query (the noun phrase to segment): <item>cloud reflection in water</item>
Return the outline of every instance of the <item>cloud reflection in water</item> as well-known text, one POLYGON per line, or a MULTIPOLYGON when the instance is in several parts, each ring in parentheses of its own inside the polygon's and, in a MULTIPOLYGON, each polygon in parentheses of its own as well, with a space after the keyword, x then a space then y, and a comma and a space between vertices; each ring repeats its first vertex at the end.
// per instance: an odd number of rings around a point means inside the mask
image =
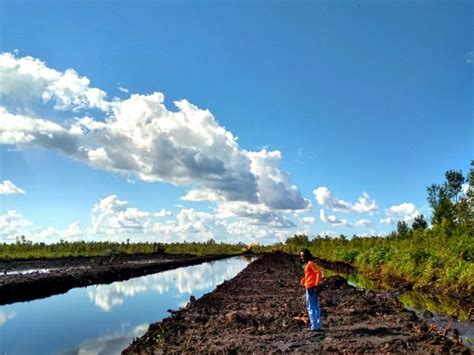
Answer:
POLYGON ((111 311, 114 306, 122 305, 126 298, 130 298, 144 292, 155 291, 161 295, 165 294, 180 295, 186 294, 190 295, 199 290, 211 289, 224 281, 233 277, 242 269, 242 266, 248 263, 248 259, 242 258, 236 259, 230 259, 215 263, 211 262, 189 267, 185 267, 145 276, 125 281, 117 282, 107 285, 102 285, 87 287, 86 291, 89 298, 97 307, 106 312, 111 311))

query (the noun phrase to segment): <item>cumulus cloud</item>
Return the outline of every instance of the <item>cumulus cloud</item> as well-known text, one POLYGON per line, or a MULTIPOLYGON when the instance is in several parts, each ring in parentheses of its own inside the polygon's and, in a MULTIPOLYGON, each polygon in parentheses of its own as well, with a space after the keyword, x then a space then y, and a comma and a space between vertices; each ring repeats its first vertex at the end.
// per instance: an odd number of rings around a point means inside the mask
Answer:
POLYGON ((9 211, 4 215, 0 215, 0 241, 9 242, 14 242, 16 237, 24 235, 31 241, 51 243, 57 242, 61 239, 72 241, 77 240, 96 240, 104 237, 112 241, 122 241, 126 238, 130 238, 135 241, 157 241, 161 242, 206 241, 212 238, 217 241, 236 242, 248 242, 271 243, 284 240, 293 234, 296 225, 281 212, 272 211, 263 204, 257 205, 241 202, 229 202, 222 204, 212 212, 198 211, 192 208, 182 208, 173 219, 171 211, 163 209, 156 212, 141 210, 135 207, 130 207, 128 202, 120 199, 115 195, 110 195, 102 199, 91 208, 91 223, 84 229, 78 222, 72 223, 64 231, 52 227, 46 228, 39 228, 16 211, 9 211))
POLYGON ((336 216, 332 215, 327 215, 324 209, 320 209, 320 217, 321 221, 325 223, 329 223, 333 226, 340 226, 353 227, 353 225, 346 219, 338 219, 336 216))
POLYGON ((277 211, 276 212, 264 204, 252 204, 244 202, 233 201, 218 204, 218 208, 216 210, 216 216, 219 218, 226 218, 235 217, 248 219, 251 224, 263 226, 261 225, 277 228, 290 228, 295 227, 295 224, 289 219, 284 216, 281 212, 277 211))
POLYGON ((150 225, 152 217, 164 217, 171 216, 171 212, 163 209, 157 212, 152 212, 142 211, 136 208, 128 207, 128 202, 120 199, 115 195, 111 195, 102 199, 93 206, 91 214, 91 225, 88 232, 91 234, 119 234, 132 232, 133 233, 144 233, 150 225))
POLYGON ((18 237, 22 235, 27 234, 32 223, 23 217, 21 214, 14 210, 9 210, 4 214, 0 216, 0 239, 3 239, 5 241, 11 241, 18 237))
POLYGON ((370 220, 364 219, 360 219, 362 220, 358 220, 355 224, 356 226, 363 227, 368 227, 372 225, 372 222, 370 220))
POLYGON ((20 194, 25 194, 25 191, 18 187, 14 185, 14 183, 9 180, 4 180, 3 183, 0 184, 0 195, 20 194))
POLYGON ((16 238, 24 235, 29 240, 36 242, 56 242, 62 239, 71 240, 78 237, 81 237, 84 232, 78 222, 73 223, 63 230, 59 230, 52 227, 46 228, 40 228, 34 225, 31 221, 27 219, 20 213, 14 210, 10 210, 0 216, 0 242, 14 242, 16 238))
POLYGON ((251 171, 253 175, 257 177, 258 192, 261 202, 270 207, 276 209, 286 209, 291 210, 306 209, 310 207, 310 202, 302 197, 299 190, 295 185, 291 185, 289 174, 280 170, 279 165, 281 158, 281 153, 278 151, 272 151, 262 150, 258 152, 246 152, 251 161, 251 171))
POLYGON ((205 189, 196 189, 188 191, 186 195, 181 197, 180 199, 184 201, 196 201, 194 202, 203 201, 211 201, 216 202, 220 201, 222 202, 224 201, 223 196, 222 196, 215 192, 211 190, 205 189))
POLYGON ((0 110, 0 144, 14 145, 21 149, 36 146, 56 151, 100 169, 119 173, 145 181, 158 181, 179 185, 188 185, 194 188, 184 199, 191 200, 208 198, 212 200, 243 201, 254 204, 263 204, 274 210, 299 210, 311 208, 310 202, 302 196, 298 188, 291 183, 289 174, 280 169, 281 152, 264 150, 253 152, 241 149, 232 133, 223 128, 208 110, 202 110, 185 100, 174 101, 178 111, 170 111, 164 104, 164 95, 157 92, 147 95, 135 94, 124 100, 117 99, 106 101, 106 93, 90 86, 90 80, 80 76, 73 70, 61 72, 48 68, 45 63, 31 57, 17 58, 7 52, 1 56, 0 65, 1 75, 5 82, 0 93, 1 102, 3 106, 0 110), (21 107, 20 99, 30 101, 55 102, 54 109, 79 111, 88 108, 96 108, 106 115, 105 120, 86 116, 71 122, 54 122, 45 118, 38 118, 28 110, 12 110, 11 101, 15 101, 15 107, 21 107))
POLYGON ((371 215, 378 210, 378 206, 375 200, 371 199, 369 195, 365 191, 358 199, 357 203, 351 203, 337 198, 333 196, 332 192, 325 186, 321 186, 314 190, 313 191, 314 196, 319 205, 334 211, 346 212, 359 213, 367 213, 371 215))
POLYGON ((302 223, 306 225, 311 225, 315 223, 316 222, 316 218, 314 217, 303 217, 300 219, 301 223, 302 223))
POLYGON ((9 53, 2 53, 0 56, 0 77, 2 84, 0 87, 0 98, 3 104, 17 109, 26 108, 30 108, 30 105, 39 101, 45 103, 50 101, 54 102, 55 109, 62 110, 77 110, 87 108, 97 108, 103 110, 109 109, 109 103, 105 101, 106 93, 96 88, 90 87, 90 79, 80 76, 72 69, 61 72, 47 67, 45 63, 29 56, 18 58, 13 54, 9 53))
POLYGON ((412 203, 403 203, 401 204, 392 206, 385 210, 385 217, 380 220, 380 224, 392 224, 400 220, 407 222, 412 222, 417 215, 421 214, 416 208, 416 206, 412 203))

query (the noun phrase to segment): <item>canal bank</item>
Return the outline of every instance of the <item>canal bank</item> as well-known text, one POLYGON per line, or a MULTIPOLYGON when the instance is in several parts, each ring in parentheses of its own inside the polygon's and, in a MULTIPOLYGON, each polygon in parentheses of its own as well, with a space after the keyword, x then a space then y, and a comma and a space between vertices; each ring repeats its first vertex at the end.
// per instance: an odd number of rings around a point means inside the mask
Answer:
POLYGON ((429 353, 447 352, 469 354, 469 349, 456 341, 440 334, 412 311, 406 309, 396 298, 379 295, 372 291, 365 291, 349 285, 345 279, 339 276, 326 277, 320 288, 323 333, 315 335, 307 330, 308 326, 305 307, 304 290, 298 285, 303 270, 295 257, 282 253, 266 254, 251 264, 234 278, 217 287, 215 291, 190 304, 162 321, 152 324, 146 334, 136 340, 125 350, 124 354, 138 354, 197 352, 286 352, 339 353, 350 352, 395 353, 418 352, 429 353))

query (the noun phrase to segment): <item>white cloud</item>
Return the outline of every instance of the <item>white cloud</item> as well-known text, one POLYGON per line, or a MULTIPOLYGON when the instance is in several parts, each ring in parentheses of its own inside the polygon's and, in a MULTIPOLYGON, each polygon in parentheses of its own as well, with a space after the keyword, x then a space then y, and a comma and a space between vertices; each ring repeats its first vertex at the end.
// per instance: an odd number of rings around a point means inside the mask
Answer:
POLYGON ((0 215, 0 239, 3 239, 5 241, 13 241, 17 237, 27 234, 32 223, 26 219, 19 213, 13 210, 8 210, 5 215, 0 215))
POLYGON ((371 215, 378 210, 378 206, 375 200, 371 199, 369 195, 365 192, 359 197, 357 202, 353 204, 336 198, 328 188, 324 186, 321 186, 314 190, 313 191, 314 196, 319 205, 330 209, 334 211, 346 212, 361 213, 367 213, 371 215))
POLYGON ((18 212, 13 210, 9 210, 4 215, 0 215, 0 242, 14 242, 16 238, 24 235, 29 240, 36 242, 56 242, 62 239, 70 240, 82 236, 83 230, 78 222, 73 223, 64 230, 58 230, 52 227, 46 228, 41 228, 34 226, 33 222, 30 221, 24 217, 18 212))
POLYGON ((161 209, 160 211, 153 214, 153 216, 158 217, 168 217, 172 215, 171 211, 165 210, 166 209, 161 209))
POLYGON ((315 223, 316 222, 316 218, 314 217, 303 217, 300 219, 301 223, 308 225, 311 225, 315 223))
POLYGON ((146 232, 151 223, 151 217, 164 217, 171 216, 171 212, 163 209, 157 212, 150 212, 142 211, 136 208, 128 207, 128 202, 120 199, 115 195, 111 195, 102 199, 92 208, 91 217, 91 225, 88 231, 91 234, 105 234, 140 233, 146 232))
POLYGON ((281 212, 272 211, 263 204, 257 205, 241 202, 232 202, 222 203, 214 212, 207 212, 197 211, 191 208, 182 208, 175 218, 170 218, 173 214, 164 208, 157 212, 143 211, 134 207, 129 207, 129 202, 119 199, 115 194, 102 199, 94 205, 91 211, 91 220, 90 225, 83 229, 78 222, 73 223, 62 231, 52 227, 46 228, 39 228, 15 211, 9 211, 4 215, 0 216, 0 241, 9 242, 14 242, 16 237, 23 235, 33 242, 43 242, 50 243, 57 242, 61 239, 70 241, 81 240, 97 240, 104 236, 111 241, 122 241, 126 238, 130 238, 135 241, 158 241, 162 242, 197 241, 206 241, 212 238, 217 241, 235 242, 247 242, 272 243, 278 241, 283 241, 292 234, 296 225, 281 212))
POLYGON ((188 191, 186 195, 181 197, 180 199, 184 201, 210 201, 215 202, 219 201, 223 202, 224 200, 223 196, 222 196, 215 192, 208 189, 196 189, 188 191))
POLYGON ((2 53, 0 56, 0 81, 3 83, 0 86, 0 98, 3 104, 17 109, 23 107, 28 109, 33 104, 40 102, 46 103, 53 100, 55 109, 61 110, 65 110, 69 109, 76 110, 87 108, 97 108, 103 110, 107 110, 110 104, 105 101, 106 93, 101 90, 89 86, 90 82, 88 78, 79 76, 73 69, 68 69, 63 72, 48 68, 44 62, 29 56, 21 58, 17 58, 14 54, 8 53, 2 53))
POLYGON ((421 214, 416 208, 416 206, 412 203, 403 203, 401 204, 392 206, 385 210, 385 218, 382 218, 380 221, 381 224, 392 224, 400 220, 407 222, 412 222, 417 215, 421 214))
POLYGON ((394 223, 394 219, 391 217, 387 217, 380 219, 380 223, 383 224, 392 224, 394 223))
POLYGON ((320 217, 321 221, 325 223, 329 223, 333 226, 340 226, 353 227, 353 226, 348 220, 344 219, 338 219, 336 216, 332 215, 327 215, 324 209, 320 209, 320 217))
POLYGON ((370 220, 364 219, 360 219, 362 220, 358 220, 355 224, 356 226, 363 227, 368 227, 372 225, 372 222, 370 220))
POLYGON ((20 188, 16 186, 9 180, 4 180, 3 183, 0 184, 0 195, 20 194, 25 194, 25 191, 20 188))
POLYGON ((129 93, 129 89, 122 87, 120 87, 119 85, 118 90, 124 93, 129 93))
POLYGON ((61 72, 48 68, 45 63, 30 57, 18 58, 8 53, 1 56, 0 69, 6 84, 2 85, 0 117, 0 144, 16 145, 20 149, 37 146, 56 151, 100 169, 121 173, 130 178, 192 186, 193 190, 184 199, 208 198, 212 200, 243 201, 254 204, 264 204, 273 210, 301 210, 310 208, 310 202, 302 196, 298 188, 291 183, 289 174, 280 169, 281 153, 277 151, 248 152, 240 148, 233 134, 220 125, 209 111, 200 109, 185 100, 175 102, 178 111, 170 111, 165 107, 163 94, 156 92, 149 95, 132 95, 127 99, 107 102, 105 92, 89 86, 90 80, 80 76, 72 70, 61 72), (55 101, 55 109, 76 111, 87 108, 101 109, 107 118, 98 120, 88 116, 72 122, 56 122, 35 117, 28 105, 20 100, 35 101, 55 101), (16 107, 23 107, 23 110, 11 109, 13 100, 16 107))
POLYGON ((279 169, 281 154, 279 151, 272 151, 262 150, 258 152, 246 152, 251 161, 251 171, 253 175, 257 177, 258 192, 261 202, 274 209, 285 210, 292 210, 307 209, 311 207, 309 200, 303 198, 300 192, 296 186, 291 184, 289 174, 279 169))
POLYGON ((274 211, 264 204, 252 204, 245 202, 232 201, 230 202, 219 203, 216 212, 216 217, 223 219, 233 217, 244 218, 248 219, 251 224, 279 228, 290 228, 295 227, 295 224, 290 220, 284 216, 284 214, 278 211, 274 211))

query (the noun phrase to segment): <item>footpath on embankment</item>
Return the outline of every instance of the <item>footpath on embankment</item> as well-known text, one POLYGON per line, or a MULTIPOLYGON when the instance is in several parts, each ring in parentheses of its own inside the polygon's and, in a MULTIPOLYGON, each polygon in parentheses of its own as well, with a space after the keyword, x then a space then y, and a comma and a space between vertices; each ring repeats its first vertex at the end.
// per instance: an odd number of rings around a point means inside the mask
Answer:
POLYGON ((290 352, 313 353, 452 353, 471 354, 470 350, 457 340, 444 336, 441 331, 418 318, 414 312, 405 309, 397 299, 358 289, 348 285, 345 279, 339 276, 325 278, 320 288, 323 334, 315 334, 308 330, 305 303, 304 289, 298 284, 304 270, 295 257, 282 253, 266 254, 252 263, 232 280, 225 282, 198 300, 191 299, 189 304, 162 321, 151 325, 147 333, 132 343, 123 353, 128 354, 195 353, 237 353, 244 352, 267 353, 290 352))

